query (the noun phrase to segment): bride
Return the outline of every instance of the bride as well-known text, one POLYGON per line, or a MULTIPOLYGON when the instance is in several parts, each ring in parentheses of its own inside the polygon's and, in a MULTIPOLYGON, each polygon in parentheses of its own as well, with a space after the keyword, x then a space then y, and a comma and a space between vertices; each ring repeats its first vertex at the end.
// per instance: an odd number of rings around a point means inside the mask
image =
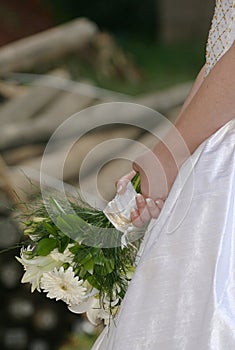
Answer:
POLYGON ((131 211, 131 219, 134 225, 139 226, 152 219, 145 239, 143 251, 137 268, 118 315, 113 323, 104 330, 93 347, 94 350, 235 350, 235 118, 235 10, 235 0, 217 0, 214 17, 208 40, 206 61, 176 121, 175 125, 161 142, 157 144, 153 150, 138 157, 133 165, 133 171, 120 179, 117 184, 118 192, 123 193, 127 184, 136 172, 140 173, 142 195, 137 196, 137 209, 131 211), (187 147, 182 147, 179 136, 180 133, 187 147), (187 210, 184 216, 186 202, 187 210), (192 169, 189 164, 194 164, 192 169))

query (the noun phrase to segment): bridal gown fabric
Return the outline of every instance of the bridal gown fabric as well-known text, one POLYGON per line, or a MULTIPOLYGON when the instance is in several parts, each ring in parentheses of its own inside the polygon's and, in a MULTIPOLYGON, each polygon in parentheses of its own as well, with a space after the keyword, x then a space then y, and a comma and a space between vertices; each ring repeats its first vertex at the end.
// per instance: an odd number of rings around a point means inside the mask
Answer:
MULTIPOLYGON (((152 220, 145 236, 143 251, 137 268, 121 307, 120 311, 114 323, 104 329, 91 350, 235 350, 235 344, 235 119, 233 119, 205 141, 182 167, 158 219, 152 220)), ((207 73, 232 44, 234 37, 234 1, 218 1, 209 35, 207 50, 207 73)))

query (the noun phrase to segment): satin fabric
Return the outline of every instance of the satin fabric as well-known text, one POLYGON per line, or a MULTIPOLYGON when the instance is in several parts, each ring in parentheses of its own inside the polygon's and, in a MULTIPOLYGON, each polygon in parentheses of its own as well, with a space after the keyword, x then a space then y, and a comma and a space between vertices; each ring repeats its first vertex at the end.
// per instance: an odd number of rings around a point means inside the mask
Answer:
MULTIPOLYGON (((116 319, 110 326, 106 327, 91 350, 235 350, 235 181, 235 120, 231 120, 201 145, 187 162, 182 167, 166 202, 158 219, 152 220, 146 233, 138 266, 116 319)), ((235 0, 217 0, 215 11, 208 39, 206 61, 206 73, 207 75, 232 44, 235 38, 235 0)))
POLYGON ((225 350, 235 350, 235 151, 235 120, 232 120, 220 129, 200 146, 188 161, 183 165, 160 215, 157 220, 152 220, 145 238, 140 261, 115 322, 105 329, 96 342, 92 350, 225 350))

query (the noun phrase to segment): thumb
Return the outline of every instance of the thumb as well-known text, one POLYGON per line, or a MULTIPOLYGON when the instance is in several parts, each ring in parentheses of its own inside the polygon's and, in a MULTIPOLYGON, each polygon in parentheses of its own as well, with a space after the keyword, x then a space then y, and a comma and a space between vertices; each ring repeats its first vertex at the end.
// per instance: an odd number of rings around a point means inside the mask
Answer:
POLYGON ((137 171, 133 170, 132 171, 121 177, 116 183, 117 193, 119 194, 123 194, 125 192, 127 184, 129 183, 136 174, 136 172, 137 171))

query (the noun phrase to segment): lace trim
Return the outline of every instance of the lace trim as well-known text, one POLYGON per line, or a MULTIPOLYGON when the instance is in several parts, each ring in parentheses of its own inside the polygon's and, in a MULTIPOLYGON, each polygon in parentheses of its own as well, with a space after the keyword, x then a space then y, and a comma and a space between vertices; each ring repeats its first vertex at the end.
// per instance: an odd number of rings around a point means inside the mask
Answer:
POLYGON ((217 0, 211 27, 209 33, 206 50, 206 76, 214 66, 223 55, 229 48, 232 44, 235 37, 235 26, 234 22, 235 16, 235 0, 217 0))

